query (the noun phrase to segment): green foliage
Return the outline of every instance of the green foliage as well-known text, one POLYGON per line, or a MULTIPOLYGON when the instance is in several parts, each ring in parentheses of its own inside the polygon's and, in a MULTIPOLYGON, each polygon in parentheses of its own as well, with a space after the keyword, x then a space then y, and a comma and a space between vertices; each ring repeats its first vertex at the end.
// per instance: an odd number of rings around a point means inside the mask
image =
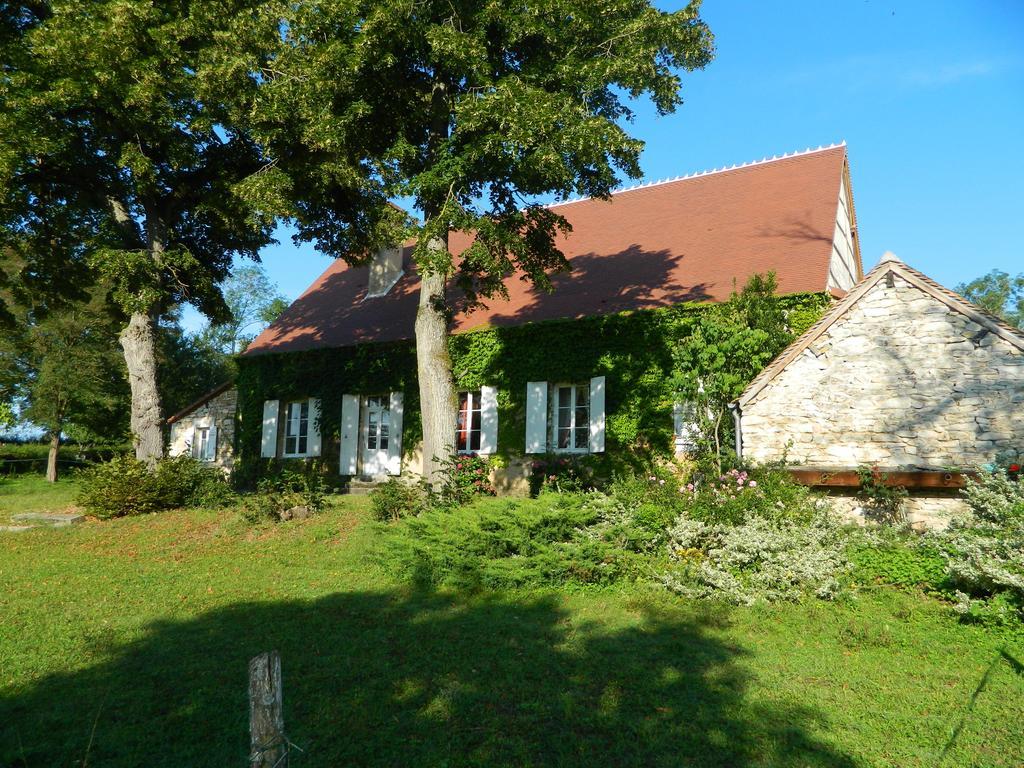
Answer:
POLYGON ((447 506, 459 506, 467 503, 477 496, 495 496, 497 492, 490 479, 491 464, 488 458, 474 455, 453 455, 441 463, 440 503, 447 506))
POLYGON ((382 551, 382 563, 400 577, 427 584, 489 588, 549 585, 609 583, 621 575, 614 549, 604 542, 580 537, 578 530, 597 521, 598 515, 580 496, 544 494, 536 501, 526 502, 509 499, 481 499, 465 507, 432 509, 417 516, 403 519, 386 531, 382 551))
POLYGON ((236 268, 220 287, 231 318, 222 322, 209 322, 198 334, 198 345, 212 349, 223 355, 228 356, 243 352, 251 341, 288 306, 288 302, 280 294, 276 286, 271 283, 262 267, 256 264, 236 268))
POLYGON ((859 481, 858 495, 864 502, 871 516, 880 522, 895 524, 905 521, 905 506, 909 493, 904 487, 890 483, 890 476, 885 474, 876 466, 872 467, 862 466, 857 469, 859 481))
POLYGON ((739 604, 800 600, 809 594, 821 599, 834 599, 840 591, 840 576, 849 568, 845 554, 846 534, 844 527, 832 513, 823 508, 808 522, 783 517, 768 518, 755 515, 736 525, 710 524, 682 515, 669 533, 672 565, 661 574, 661 580, 670 590, 689 597, 718 599, 739 604))
POLYGON ((298 511, 305 516, 319 514, 325 506, 326 486, 323 474, 318 466, 311 466, 299 471, 291 469, 284 469, 259 481, 255 492, 244 496, 242 500, 241 513, 242 517, 251 523, 272 522, 279 522, 287 520, 298 511))
POLYGON ((966 298, 992 314, 1019 328, 1024 328, 1024 272, 1014 277, 999 270, 992 270, 991 272, 968 283, 958 285, 955 290, 966 298))
POLYGON ((121 455, 84 473, 76 502, 88 513, 101 519, 150 513, 167 508, 162 502, 154 475, 145 464, 131 456, 121 455))
POLYGON ((793 481, 789 474, 780 467, 770 465, 743 471, 734 469, 717 476, 697 478, 680 489, 683 501, 681 512, 692 519, 711 524, 741 525, 753 517, 768 519, 786 519, 806 523, 816 516, 816 499, 808 488, 793 481))
POLYGON ((949 578, 959 591, 959 610, 965 618, 988 622, 1013 623, 1019 626, 1024 622, 1024 484, 1009 479, 1003 470, 984 474, 976 481, 969 479, 963 493, 970 510, 968 514, 954 519, 947 530, 933 535, 947 553, 949 578))
MULTIPOLYGON (((85 245, 89 264, 109 282, 115 302, 127 312, 151 312, 178 302, 192 303, 203 313, 222 316, 225 306, 215 284, 228 273, 234 255, 256 257, 259 248, 270 240, 270 222, 258 219, 233 191, 233 184, 257 171, 263 162, 257 146, 236 126, 231 126, 218 81, 209 75, 212 63, 235 48, 224 33, 237 14, 250 12, 253 4, 243 0, 182 6, 130 0, 104 0, 87 4, 59 0, 19 29, 15 50, 19 53, 0 86, 0 128, 7 149, 0 163, 0 189, 11 191, 10 215, 0 222, 14 232, 36 199, 79 213, 76 239, 85 245)), ((52 236, 68 237, 70 228, 58 219, 48 227, 52 236)))
POLYGON ((426 489, 419 485, 414 485, 395 478, 391 478, 381 484, 370 493, 371 509, 374 519, 383 522, 390 522, 417 515, 429 507, 429 497, 426 489))
POLYGON ((129 397, 118 340, 119 321, 107 309, 102 290, 95 291, 83 302, 54 302, 52 307, 15 301, 10 306, 18 321, 18 326, 0 333, 0 391, 18 403, 19 418, 42 428, 50 435, 68 433, 79 439, 124 440, 127 434, 129 397))
POLYGON ((840 578, 848 567, 844 551, 846 534, 842 523, 804 487, 794 482, 787 472, 778 467, 770 466, 743 471, 734 469, 715 477, 697 477, 676 491, 683 502, 674 506, 679 512, 668 532, 669 563, 657 574, 660 581, 672 591, 691 597, 713 598, 741 604, 801 599, 810 593, 821 599, 833 599, 840 590, 840 578))
POLYGON ((674 349, 673 383, 681 401, 689 405, 688 417, 697 428, 699 454, 708 459, 708 466, 720 472, 723 460, 730 452, 727 439, 731 431, 727 417, 728 407, 761 370, 796 337, 786 321, 785 305, 775 294, 777 286, 774 273, 765 276, 753 275, 740 292, 735 292, 719 311, 703 314, 688 334, 680 338, 674 349))
POLYGON ((853 566, 853 576, 857 581, 911 588, 922 588, 929 591, 942 591, 947 581, 946 560, 939 549, 906 541, 855 542, 848 548, 848 555, 853 566))
MULTIPOLYGON (((32 442, 30 443, 8 443, 0 444, 0 473, 5 474, 45 473, 48 457, 49 447, 48 443, 32 442)), ((75 466, 83 466, 110 461, 114 457, 129 451, 131 447, 123 444, 84 443, 69 442, 62 444, 60 463, 75 466)))
POLYGON ((546 7, 512 8, 501 4, 425 2, 415 6, 387 3, 355 6, 326 2, 271 5, 266 13, 240 23, 232 38, 249 51, 246 68, 234 59, 224 59, 223 90, 237 93, 236 119, 253 129, 275 161, 274 169, 248 181, 245 193, 266 208, 295 217, 302 238, 316 241, 321 251, 360 263, 374 246, 402 241, 398 229, 418 238, 414 256, 421 272, 453 277, 470 301, 504 292, 502 277, 517 271, 542 288, 549 287, 548 273, 567 266, 554 241, 566 222, 546 207, 522 202, 544 194, 606 197, 618 182, 617 169, 638 177, 641 143, 627 135, 622 122, 632 117, 632 100, 647 96, 662 114, 680 105, 680 72, 702 68, 712 57, 712 38, 695 5, 668 14, 644 0, 608 0, 599 4, 572 0, 555 11, 546 7), (446 243, 449 230, 473 231, 476 239, 456 265, 447 249, 427 246, 435 237, 446 243), (397 216, 387 200, 411 196, 426 218, 422 225, 397 216))
MULTIPOLYGON (((670 308, 486 329, 455 335, 448 341, 457 389, 475 389, 483 385, 498 386, 498 452, 503 459, 523 454, 528 380, 573 381, 606 374, 606 453, 588 456, 580 467, 585 484, 641 470, 655 457, 671 457, 673 450, 672 402, 676 396, 672 380, 674 342, 694 332, 707 316, 727 312, 723 305, 689 303, 670 308)), ((243 486, 253 486, 260 475, 289 462, 280 460, 268 462, 259 458, 263 401, 321 397, 323 453, 330 471, 336 472, 339 449, 341 398, 343 392, 369 394, 398 390, 405 392, 402 447, 410 451, 421 439, 420 411, 414 348, 409 341, 238 358, 238 382, 240 417, 237 435, 240 456, 235 475, 243 486)), ((798 294, 777 299, 784 311, 799 309, 819 315, 830 299, 825 294, 798 294)))
POLYGON ((99 465, 83 472, 77 502, 88 513, 102 519, 143 514, 181 507, 221 506, 233 502, 233 496, 221 472, 186 456, 165 459, 159 462, 155 471, 151 471, 145 463, 127 455, 121 455, 104 464, 99 465))
POLYGON ((578 456, 559 454, 547 454, 530 462, 530 494, 535 497, 543 490, 565 493, 573 493, 592 489, 595 483, 593 461, 590 456, 578 456))

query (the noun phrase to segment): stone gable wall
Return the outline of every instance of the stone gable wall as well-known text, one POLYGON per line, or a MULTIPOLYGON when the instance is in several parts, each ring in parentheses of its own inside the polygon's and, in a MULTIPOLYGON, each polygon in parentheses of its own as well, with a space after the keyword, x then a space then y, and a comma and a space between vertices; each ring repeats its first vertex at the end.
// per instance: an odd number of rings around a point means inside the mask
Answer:
POLYGON ((941 468, 968 467, 990 461, 998 451, 1024 447, 1024 352, 918 288, 894 273, 882 279, 779 375, 742 411, 743 455, 760 462, 779 460, 822 467, 854 467, 862 465, 941 468))
POLYGON ((169 455, 174 456, 189 453, 193 430, 197 426, 215 426, 217 430, 216 465, 228 472, 232 470, 234 463, 235 416, 237 407, 237 390, 232 387, 214 397, 171 425, 169 455))

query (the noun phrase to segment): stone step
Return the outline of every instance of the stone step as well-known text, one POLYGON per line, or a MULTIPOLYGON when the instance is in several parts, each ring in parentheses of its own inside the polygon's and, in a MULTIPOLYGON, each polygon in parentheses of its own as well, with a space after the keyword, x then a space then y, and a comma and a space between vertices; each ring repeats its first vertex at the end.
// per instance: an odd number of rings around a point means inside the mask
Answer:
POLYGON ((63 527, 83 522, 85 518, 81 513, 75 513, 32 512, 34 513, 21 513, 13 515, 11 519, 15 522, 34 523, 56 527, 63 527))

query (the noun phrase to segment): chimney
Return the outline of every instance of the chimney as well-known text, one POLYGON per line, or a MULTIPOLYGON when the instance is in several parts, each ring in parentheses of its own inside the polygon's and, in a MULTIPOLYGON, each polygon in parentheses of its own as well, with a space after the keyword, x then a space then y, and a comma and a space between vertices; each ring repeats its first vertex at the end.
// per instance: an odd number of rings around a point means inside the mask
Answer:
POLYGON ((384 296, 397 282, 403 274, 402 261, 402 251, 400 247, 379 250, 373 258, 370 265, 368 290, 365 298, 372 298, 384 296))

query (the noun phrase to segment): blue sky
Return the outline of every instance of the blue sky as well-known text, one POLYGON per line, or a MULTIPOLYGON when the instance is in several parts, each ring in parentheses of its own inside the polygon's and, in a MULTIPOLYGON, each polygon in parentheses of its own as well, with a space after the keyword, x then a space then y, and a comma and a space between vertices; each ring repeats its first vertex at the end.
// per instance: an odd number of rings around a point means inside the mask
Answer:
MULTIPOLYGON (((1020 234, 1024 217, 1024 3, 1020 0, 953 2, 834 0, 771 2, 764 0, 705 0, 702 14, 716 36, 716 59, 703 71, 684 76, 684 105, 674 114, 663 118, 641 105, 631 132, 646 142, 642 166, 648 181, 843 141, 848 143, 855 203, 866 270, 887 250, 949 287, 995 269, 1024 273, 1024 251, 1020 234)), ((279 231, 280 244, 266 249, 262 257, 269 276, 290 300, 298 296, 330 262, 307 245, 295 247, 287 230, 279 231)))

